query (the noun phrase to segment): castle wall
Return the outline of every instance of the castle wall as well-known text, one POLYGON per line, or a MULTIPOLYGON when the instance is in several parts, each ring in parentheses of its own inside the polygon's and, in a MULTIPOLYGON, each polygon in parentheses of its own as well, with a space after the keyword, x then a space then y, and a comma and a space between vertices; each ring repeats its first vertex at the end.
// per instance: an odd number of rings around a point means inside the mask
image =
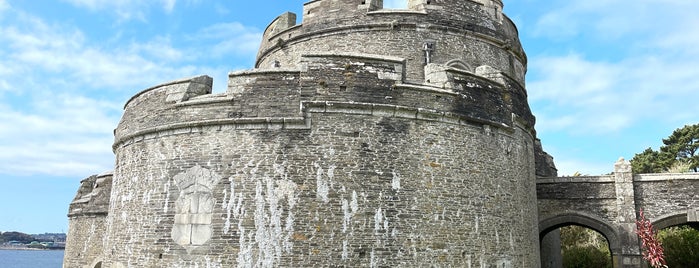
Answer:
POLYGON ((598 177, 573 177, 554 179, 539 179, 537 186, 537 195, 539 206, 539 215, 541 219, 545 219, 553 217, 560 214, 581 212, 586 213, 591 217, 599 219, 610 223, 614 222, 618 216, 615 187, 613 178, 606 176, 598 177))
POLYGON ((513 121, 515 89, 506 86, 508 78, 494 71, 487 74, 495 81, 463 71, 443 70, 445 87, 404 85, 405 59, 362 54, 317 53, 304 55, 298 69, 258 70, 231 73, 227 93, 214 96, 196 85, 209 85, 207 76, 181 80, 148 89, 130 100, 117 130, 114 148, 117 158, 105 252, 114 252, 105 263, 114 267, 145 266, 191 267, 197 265, 215 267, 245 266, 268 267, 433 265, 455 266, 484 265, 536 267, 539 263, 534 171, 534 140, 531 130, 532 119, 529 111, 517 116, 529 119, 513 121))
POLYGON ((96 263, 102 261, 103 257, 104 242, 103 239, 106 232, 106 215, 102 216, 73 217, 69 221, 69 231, 67 235, 66 247, 64 254, 63 267, 88 268, 93 268, 96 263))
POLYGON ((114 201, 111 209, 117 216, 111 218, 107 251, 114 252, 110 262, 148 266, 190 267, 194 265, 217 267, 243 266, 292 267, 343 265, 352 266, 428 266, 433 264, 459 266, 507 263, 511 266, 533 267, 539 262, 533 189, 532 144, 528 135, 520 131, 514 133, 468 125, 452 125, 395 118, 322 113, 312 115, 311 129, 294 131, 268 130, 234 131, 226 128, 206 127, 194 133, 168 136, 140 142, 118 149, 114 201), (173 178, 195 167, 206 169, 221 180, 210 189, 214 200, 211 215, 211 237, 202 245, 189 248, 175 243, 171 236, 177 212, 176 204, 182 192, 173 178))
POLYGON ((699 209, 699 175, 690 173, 688 174, 643 174, 635 176, 634 191, 636 198, 636 209, 639 210, 643 209, 646 217, 652 220, 657 227, 662 228, 686 223, 699 224, 699 218, 697 213, 699 209))
MULTIPOLYGON (((332 20, 332 24, 305 19, 311 14, 304 13, 304 23, 280 31, 279 27, 270 27, 264 36, 256 66, 260 68, 268 68, 278 61, 282 67, 297 65, 302 54, 317 51, 352 52, 393 56, 407 59, 407 75, 409 82, 423 82, 424 77, 423 68, 426 62, 425 42, 434 44, 430 56, 430 63, 444 64, 453 60, 459 60, 468 64, 472 69, 482 65, 490 65, 514 78, 523 86, 526 69, 526 58, 519 42, 515 26, 508 19, 497 20, 489 16, 484 10, 483 4, 470 1, 460 1, 456 3, 433 4, 426 10, 385 10, 369 11, 365 9, 356 9, 348 15, 332 20), (459 16, 453 17, 448 16, 454 10, 464 10, 459 16)), ((313 1, 318 4, 331 3, 335 1, 313 1)))
POLYGON ((83 180, 74 200, 71 202, 68 215, 69 219, 69 228, 64 255, 63 267, 79 268, 86 267, 93 268, 95 264, 103 260, 104 239, 106 232, 106 224, 110 201, 111 194, 112 174, 109 174, 97 175, 89 177, 83 180))

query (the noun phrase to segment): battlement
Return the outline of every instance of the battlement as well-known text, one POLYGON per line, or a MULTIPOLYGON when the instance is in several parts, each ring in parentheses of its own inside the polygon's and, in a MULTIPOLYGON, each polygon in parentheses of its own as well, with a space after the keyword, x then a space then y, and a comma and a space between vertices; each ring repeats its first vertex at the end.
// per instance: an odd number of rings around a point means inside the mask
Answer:
POLYGON ((406 58, 406 81, 422 83, 425 77, 423 66, 431 63, 444 64, 451 62, 460 62, 470 66, 490 65, 514 78, 523 88, 526 69, 526 57, 520 43, 515 25, 502 14, 502 0, 475 0, 453 1, 431 0, 409 0, 407 9, 383 9, 383 1, 353 1, 347 0, 339 1, 318 0, 305 3, 302 24, 296 24, 296 14, 287 12, 274 19, 264 32, 255 67, 260 69, 277 68, 289 68, 298 65, 302 55, 319 51, 340 51, 350 53, 373 54, 406 58))
MULTIPOLYGON (((204 76, 178 80, 147 89, 133 97, 125 106, 125 113, 115 132, 116 139, 115 148, 130 140, 136 141, 159 135, 170 135, 206 126, 232 126, 236 128, 246 124, 267 128, 270 122, 280 122, 280 128, 299 129, 309 124, 304 104, 317 102, 363 104, 352 109, 370 109, 361 113, 373 114, 371 107, 394 107, 387 109, 413 111, 426 111, 418 114, 441 114, 454 119, 456 123, 465 122, 509 129, 518 126, 533 134, 534 118, 528 108, 526 92, 513 78, 489 66, 480 66, 471 71, 449 65, 429 64, 425 66, 427 80, 421 84, 410 83, 406 78, 407 60, 403 58, 369 54, 329 52, 303 54, 298 65, 293 68, 258 69, 234 72, 229 75, 228 90, 220 94, 211 94, 212 78, 204 76)), ((412 112, 415 119, 425 118, 412 112)))
POLYGON ((104 216, 108 214, 109 205, 111 193, 112 179, 112 172, 91 176, 81 181, 81 185, 73 201, 71 202, 68 215, 70 218, 84 216, 104 216))

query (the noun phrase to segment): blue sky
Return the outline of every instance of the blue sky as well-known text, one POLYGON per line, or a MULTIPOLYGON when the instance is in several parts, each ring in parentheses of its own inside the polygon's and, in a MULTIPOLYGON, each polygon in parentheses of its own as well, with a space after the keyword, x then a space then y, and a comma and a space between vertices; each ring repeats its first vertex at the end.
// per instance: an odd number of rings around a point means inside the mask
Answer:
MULTIPOLYGON (((273 18, 287 10, 300 14, 303 0, 214 1, 196 0, 61 0, 42 1, 0 0, 0 231, 16 230, 32 233, 67 231, 67 208, 83 177, 113 169, 112 132, 120 117, 123 105, 132 95, 148 87, 179 78, 202 74, 213 75, 215 91, 225 91, 227 72, 252 67, 262 31, 273 18)), ((699 10, 699 2, 687 0, 606 0, 584 1, 554 0, 504 0, 506 13, 518 25, 521 39, 529 58, 527 81, 530 105, 537 118, 537 130, 546 150, 553 155, 561 176, 578 172, 591 175, 609 173, 618 157, 631 158, 648 147, 657 148, 674 129, 699 122, 697 95, 699 89, 699 20, 692 11, 699 10)), ((400 6, 400 1, 386 1, 387 6, 400 6)))

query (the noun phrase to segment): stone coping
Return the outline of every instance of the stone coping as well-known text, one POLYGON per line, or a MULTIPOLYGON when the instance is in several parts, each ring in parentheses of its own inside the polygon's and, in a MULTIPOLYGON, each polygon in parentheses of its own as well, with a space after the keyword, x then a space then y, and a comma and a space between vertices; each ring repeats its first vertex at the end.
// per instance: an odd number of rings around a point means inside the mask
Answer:
POLYGON ((577 176, 573 177, 567 177, 545 178, 537 178, 536 183, 539 184, 544 184, 565 183, 614 183, 615 181, 614 176, 577 176))
MULTIPOLYGON (((465 38, 477 40, 496 46, 503 48, 511 46, 508 40, 503 40, 498 37, 479 32, 451 26, 431 25, 427 27, 418 23, 402 22, 381 22, 377 23, 368 23, 345 26, 339 26, 316 30, 309 32, 302 32, 296 35, 292 35, 290 38, 284 39, 284 43, 294 42, 298 40, 309 39, 318 36, 342 34, 346 32, 367 31, 392 31, 396 26, 407 27, 422 28, 437 32, 445 32, 461 35, 465 38)), ((276 45, 270 45, 259 50, 254 66, 258 66, 261 60, 273 51, 280 48, 276 45)), ((284 35, 288 35, 290 31, 300 30, 303 24, 300 24, 278 33, 267 38, 269 41, 284 35)), ((511 49, 506 49, 516 57, 520 58, 525 65, 527 61, 525 53, 511 49)))
POLYGON ((452 113, 428 109, 391 105, 367 103, 317 101, 319 102, 301 102, 302 117, 254 118, 231 118, 207 120, 200 120, 170 124, 153 127, 131 133, 116 139, 112 147, 114 152, 119 147, 126 146, 133 143, 160 137, 183 134, 196 133, 213 128, 217 130, 223 130, 225 125, 229 130, 310 130, 312 121, 308 113, 330 113, 360 115, 379 116, 421 120, 460 125, 472 125, 477 124, 490 126, 513 132, 515 127, 525 128, 518 126, 512 126, 479 118, 465 116, 452 113))
MULTIPOLYGON (((199 76, 195 76, 187 78, 179 79, 163 83, 164 84, 157 85, 146 89, 139 92, 134 95, 125 103, 124 108, 125 110, 131 102, 144 94, 149 92, 160 88, 178 84, 191 83, 198 83, 197 78, 205 77, 207 75, 197 75, 199 76)), ((211 84, 207 86, 211 87, 211 84)))
MULTIPOLYGON (((566 183, 613 183, 615 180, 613 175, 606 175, 604 176, 588 176, 566 177, 558 177, 554 178, 546 177, 541 177, 536 180, 537 184, 566 183)), ((660 173, 658 174, 635 174, 633 180, 635 182, 657 182, 662 181, 685 180, 699 180, 699 173, 660 173)))
POLYGON ((659 181, 682 180, 699 180, 699 173, 661 173, 657 174, 634 174, 634 181, 644 182, 659 181))
POLYGON ((407 61, 403 58, 399 57, 395 57, 383 55, 374 54, 358 53, 350 53, 334 51, 328 52, 307 52, 300 55, 303 57, 310 58, 323 57, 330 58, 328 57, 351 58, 362 59, 366 60, 383 61, 403 64, 407 61))
POLYGON ((295 73, 299 73, 302 71, 298 68, 255 68, 255 69, 235 71, 229 72, 229 77, 242 76, 246 75, 269 74, 274 74, 295 73))
POLYGON ((383 8, 385 9, 380 9, 372 11, 367 12, 368 15, 373 15, 392 14, 407 14, 428 15, 428 13, 424 11, 415 10, 409 9, 389 9, 383 8))

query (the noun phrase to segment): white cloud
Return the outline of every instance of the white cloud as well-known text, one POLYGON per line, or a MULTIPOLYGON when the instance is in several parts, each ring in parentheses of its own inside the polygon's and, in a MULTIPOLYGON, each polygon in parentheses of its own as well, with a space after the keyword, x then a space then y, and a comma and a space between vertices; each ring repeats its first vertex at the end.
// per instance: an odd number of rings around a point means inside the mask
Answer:
POLYGON ((176 4, 176 0, 162 0, 163 2, 163 8, 167 13, 171 13, 174 9, 176 4))
POLYGON ((7 0, 0 0, 0 12, 4 11, 10 8, 9 4, 5 1, 7 0))
POLYGON ((555 57, 534 57, 529 68, 538 75, 527 86, 535 113, 539 117, 538 126, 540 130, 561 130, 570 132, 601 133, 617 132, 634 124, 649 120, 664 120, 671 116, 677 118, 689 118, 699 113, 699 109, 692 98, 699 90, 699 69, 694 68, 697 58, 676 59, 653 56, 641 56, 616 62, 608 62, 587 60, 578 55, 555 57))
POLYGON ((30 111, 22 111, 5 107, 0 108, 0 167, 0 173, 5 174, 27 175, 44 174, 59 176, 83 176, 110 169, 113 162, 111 147, 112 139, 110 133, 118 121, 121 106, 116 103, 96 100, 74 95, 51 95, 31 102, 34 108, 30 111))
MULTIPOLYGON (((37 18, 26 15, 19 15, 15 25, 4 27, 0 26, 0 41, 13 51, 6 58, 0 57, 0 62, 4 66, 13 66, 15 81, 28 80, 19 78, 23 76, 31 78, 36 76, 36 72, 45 71, 54 74, 60 74, 73 84, 102 88, 120 88, 131 91, 133 87, 144 86, 163 79, 167 80, 175 78, 182 74, 189 75, 193 74, 196 68, 189 66, 174 66, 166 63, 172 63, 182 58, 182 52, 172 47, 167 38, 157 37, 148 42, 141 44, 132 43, 130 47, 122 48, 118 47, 110 51, 97 46, 90 45, 82 32, 74 28, 49 25, 37 18)), ((0 67, 0 80, 4 72, 0 67)))
MULTIPOLYGON (((62 0, 76 6, 88 9, 94 11, 103 11, 114 12, 121 20, 126 21, 134 19, 145 21, 145 15, 152 6, 159 6, 165 13, 171 13, 175 8, 178 0, 160 0, 156 1, 148 0, 150 1, 136 0, 62 0)), ((195 4, 200 1, 194 0, 190 0, 186 3, 195 4)))
MULTIPOLYGON (((199 46, 181 50, 173 46, 170 37, 155 37, 145 42, 114 43, 108 47, 97 44, 77 28, 53 23, 47 23, 40 18, 19 11, 14 13, 0 27, 0 174, 21 175, 59 175, 81 177, 113 168, 113 155, 110 148, 114 138, 112 132, 121 115, 123 102, 132 94, 148 87, 174 79, 199 74, 214 73, 225 79, 227 70, 223 67, 193 67, 189 62, 199 62, 202 56, 191 51, 202 50, 199 46)), ((210 34, 207 41, 229 39, 247 41, 237 47, 245 53, 250 51, 247 33, 252 35, 256 32, 239 24, 237 27, 221 27, 221 31, 238 29, 236 33, 227 35, 214 31, 217 27, 203 31, 210 34)), ((225 80, 218 80, 217 84, 226 85, 225 80)))
POLYGON ((679 1, 644 0, 631 6, 621 0, 602 0, 598 1, 569 1, 562 7, 542 16, 539 22, 540 29, 559 41, 563 38, 569 38, 566 42, 574 43, 583 41, 566 35, 625 37, 601 48, 619 52, 605 55, 604 51, 586 51, 584 47, 575 52, 564 55, 538 55, 530 54, 528 90, 533 109, 538 118, 538 129, 545 131, 558 131, 602 134, 622 131, 632 126, 651 122, 678 123, 694 118, 699 111, 693 97, 699 90, 699 69, 695 67, 699 59, 699 34, 699 20, 689 11, 693 7, 699 8, 699 2, 679 1), (587 23, 592 28, 583 28, 587 23))
POLYGON ((636 1, 632 4, 624 0, 569 1, 565 0, 541 2, 548 5, 560 7, 552 9, 540 17, 536 24, 535 33, 555 38, 576 36, 582 32, 592 30, 595 34, 590 36, 602 39, 610 39, 619 40, 630 34, 644 34, 650 31, 664 31, 675 28, 686 18, 694 17, 693 10, 699 9, 699 2, 693 1, 671 0, 642 0, 636 1))
POLYGON ((212 49, 206 52, 213 56, 218 57, 222 55, 228 55, 232 54, 241 56, 245 55, 254 57, 257 53, 262 35, 261 31, 255 28, 249 27, 234 21, 233 23, 222 23, 213 25, 205 28, 190 37, 191 40, 196 40, 201 42, 214 43, 212 49))

